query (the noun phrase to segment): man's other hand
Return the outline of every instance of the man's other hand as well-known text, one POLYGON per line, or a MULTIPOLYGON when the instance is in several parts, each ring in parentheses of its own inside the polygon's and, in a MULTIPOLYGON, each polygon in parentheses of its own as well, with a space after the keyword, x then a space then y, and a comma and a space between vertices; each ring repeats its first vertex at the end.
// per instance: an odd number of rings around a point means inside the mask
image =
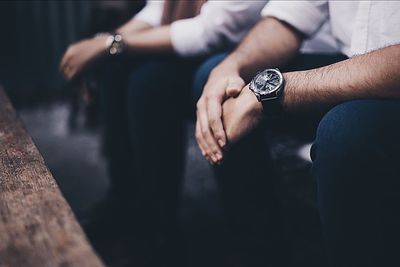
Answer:
POLYGON ((232 97, 236 97, 241 91, 245 84, 243 80, 239 75, 238 72, 220 70, 217 68, 212 71, 205 87, 202 95, 197 104, 197 109, 196 113, 197 117, 196 124, 196 139, 202 153, 211 164, 219 163, 223 157, 223 150, 226 145, 227 141, 222 119, 222 105, 227 98, 232 97))

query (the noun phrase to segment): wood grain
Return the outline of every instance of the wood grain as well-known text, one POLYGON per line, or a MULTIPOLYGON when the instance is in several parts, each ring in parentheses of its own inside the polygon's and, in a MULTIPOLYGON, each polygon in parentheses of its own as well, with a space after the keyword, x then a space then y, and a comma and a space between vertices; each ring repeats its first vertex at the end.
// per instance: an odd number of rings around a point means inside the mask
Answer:
POLYGON ((104 266, 88 242, 71 209, 62 195, 55 181, 41 156, 17 115, 3 89, 0 86, 0 266, 15 267, 70 267, 74 266, 85 267, 91 267, 104 266))

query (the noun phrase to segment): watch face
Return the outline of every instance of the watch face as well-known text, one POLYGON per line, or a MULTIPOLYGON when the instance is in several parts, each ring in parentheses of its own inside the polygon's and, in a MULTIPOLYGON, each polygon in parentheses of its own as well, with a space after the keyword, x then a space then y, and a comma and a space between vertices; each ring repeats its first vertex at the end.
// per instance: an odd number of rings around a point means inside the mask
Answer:
POLYGON ((282 79, 283 81, 282 75, 278 70, 274 69, 268 69, 261 72, 254 77, 251 83, 252 87, 253 90, 257 93, 261 95, 264 95, 272 93, 280 88, 282 84, 282 79))

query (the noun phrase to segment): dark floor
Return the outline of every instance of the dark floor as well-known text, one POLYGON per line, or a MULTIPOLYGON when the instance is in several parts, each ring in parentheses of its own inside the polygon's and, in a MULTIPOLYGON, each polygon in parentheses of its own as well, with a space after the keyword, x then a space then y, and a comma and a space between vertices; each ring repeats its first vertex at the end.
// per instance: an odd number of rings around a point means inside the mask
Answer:
MULTIPOLYGON (((20 115, 51 170, 67 200, 68 200, 79 220, 83 225, 89 221, 88 212, 92 206, 104 196, 108 186, 106 171, 105 160, 101 155, 98 132, 94 130, 87 130, 83 127, 82 118, 78 117, 77 127, 70 127, 70 109, 68 104, 62 102, 56 104, 19 110, 20 115)), ((315 183, 309 175, 310 162, 308 156, 309 146, 291 137, 275 136, 272 139, 273 144, 271 153, 280 171, 282 178, 277 189, 284 208, 286 223, 286 230, 291 239, 295 255, 295 266, 319 267, 324 266, 318 217, 315 199, 315 183)), ((221 258, 219 251, 219 246, 223 245, 221 236, 224 226, 221 213, 216 185, 210 168, 198 150, 193 137, 193 124, 189 122, 187 158, 183 199, 182 198, 181 220, 183 236, 186 242, 187 257, 194 266, 220 266, 221 258)), ((120 243, 111 240, 102 244, 95 244, 108 266, 115 267, 130 266, 129 249, 120 243)))

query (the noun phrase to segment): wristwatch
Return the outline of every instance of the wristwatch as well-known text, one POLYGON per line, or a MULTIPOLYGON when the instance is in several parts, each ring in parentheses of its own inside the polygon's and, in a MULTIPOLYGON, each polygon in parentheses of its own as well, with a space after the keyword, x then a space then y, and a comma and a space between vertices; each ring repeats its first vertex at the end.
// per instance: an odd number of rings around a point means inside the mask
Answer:
POLYGON ((111 34, 107 37, 106 41, 106 45, 108 53, 111 55, 119 55, 124 52, 125 45, 121 34, 115 33, 117 34, 111 34))
POLYGON ((262 103, 263 107, 265 113, 271 115, 278 115, 283 113, 283 108, 281 102, 281 98, 284 88, 284 81, 283 76, 279 69, 275 68, 276 69, 266 69, 260 72, 254 77, 250 83, 249 88, 255 95, 257 97, 258 101, 262 103))

